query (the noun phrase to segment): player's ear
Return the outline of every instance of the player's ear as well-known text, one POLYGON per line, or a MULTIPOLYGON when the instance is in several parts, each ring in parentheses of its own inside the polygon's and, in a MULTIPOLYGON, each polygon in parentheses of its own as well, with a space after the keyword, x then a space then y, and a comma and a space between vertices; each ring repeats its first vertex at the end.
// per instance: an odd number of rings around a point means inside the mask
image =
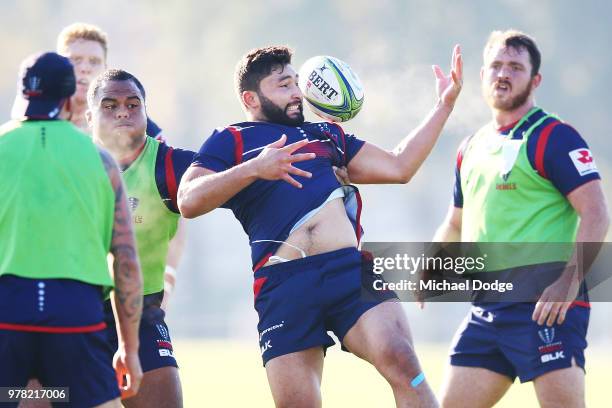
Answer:
POLYGON ((542 79, 542 75, 539 73, 538 73, 531 79, 532 85, 532 89, 536 89, 540 84, 542 79))
POLYGON ((86 120, 89 128, 93 127, 92 126, 92 113, 90 109, 88 109, 85 114, 86 120))
POLYGON ((260 101, 258 96, 256 92, 250 91, 243 91, 241 95, 241 100, 244 106, 249 110, 254 110, 258 109, 260 105, 260 101))
POLYGON ((484 72, 485 68, 483 65, 480 70, 480 80, 482 81, 484 77, 484 72))

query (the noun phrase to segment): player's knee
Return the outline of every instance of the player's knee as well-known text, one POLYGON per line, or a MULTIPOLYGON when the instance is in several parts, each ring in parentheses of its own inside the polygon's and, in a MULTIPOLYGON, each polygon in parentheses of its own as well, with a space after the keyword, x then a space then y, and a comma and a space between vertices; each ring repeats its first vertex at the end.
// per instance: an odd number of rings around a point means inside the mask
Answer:
POLYGON ((418 366, 418 361, 412 345, 407 339, 395 339, 387 342, 380 350, 376 359, 375 364, 378 370, 391 382, 396 382, 404 383, 411 375, 418 366))
POLYGON ((321 407, 322 403, 320 392, 315 391, 308 393, 285 393, 282 395, 274 395, 275 408, 316 408, 321 407))

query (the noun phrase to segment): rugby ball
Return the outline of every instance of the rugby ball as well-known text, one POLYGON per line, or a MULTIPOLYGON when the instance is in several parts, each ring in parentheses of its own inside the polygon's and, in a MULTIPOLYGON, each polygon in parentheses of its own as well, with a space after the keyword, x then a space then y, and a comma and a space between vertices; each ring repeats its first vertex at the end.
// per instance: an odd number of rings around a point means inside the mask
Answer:
POLYGON ((353 71, 348 64, 336 58, 329 56, 316 56, 307 60, 299 70, 299 79, 298 83, 307 105, 314 113, 323 118, 336 122, 342 122, 347 121, 355 117, 362 107, 364 99, 364 93, 362 84, 358 77, 353 71))

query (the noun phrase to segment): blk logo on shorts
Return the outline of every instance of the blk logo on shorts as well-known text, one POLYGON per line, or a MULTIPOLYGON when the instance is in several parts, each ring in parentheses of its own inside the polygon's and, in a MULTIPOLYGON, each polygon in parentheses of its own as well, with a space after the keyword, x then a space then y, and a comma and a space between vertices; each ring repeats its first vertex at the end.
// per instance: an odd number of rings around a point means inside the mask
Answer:
POLYGON ((272 340, 267 340, 261 347, 261 354, 263 355, 268 349, 272 348, 271 341, 272 340))
POLYGON ((169 341, 157 340, 158 350, 160 356, 163 357, 174 357, 173 354, 173 347, 172 345, 169 341))
POLYGON ((563 343, 560 341, 554 342, 555 336, 555 328, 545 328, 538 331, 539 337, 545 345, 537 348, 541 355, 540 359, 542 363, 546 363, 560 359, 564 359, 565 357, 563 347, 563 343))

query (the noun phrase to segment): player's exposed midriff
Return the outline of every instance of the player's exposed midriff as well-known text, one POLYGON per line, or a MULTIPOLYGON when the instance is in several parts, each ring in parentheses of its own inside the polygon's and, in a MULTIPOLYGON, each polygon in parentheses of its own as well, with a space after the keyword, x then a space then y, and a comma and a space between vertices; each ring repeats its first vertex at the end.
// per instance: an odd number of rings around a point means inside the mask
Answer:
POLYGON ((302 256, 298 250, 293 247, 297 247, 301 249, 305 252, 306 256, 310 256, 349 247, 356 247, 358 243, 356 238, 355 231, 347 215, 345 207, 341 196, 329 202, 315 215, 293 232, 278 249, 275 255, 288 260, 298 259, 302 256))

